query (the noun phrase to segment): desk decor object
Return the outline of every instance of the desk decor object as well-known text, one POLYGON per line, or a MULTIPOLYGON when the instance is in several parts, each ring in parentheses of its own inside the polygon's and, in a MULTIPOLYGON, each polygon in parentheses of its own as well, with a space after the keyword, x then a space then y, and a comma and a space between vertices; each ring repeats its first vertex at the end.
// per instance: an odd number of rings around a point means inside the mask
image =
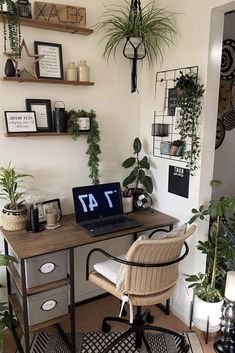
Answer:
POLYGON ((34 19, 44 22, 60 23, 67 24, 76 24, 82 27, 86 27, 86 8, 76 6, 59 4, 55 3, 51 3, 39 1, 34 1, 34 19))
POLYGON ((225 291, 225 301, 224 306, 222 310, 223 317, 222 318, 222 325, 221 332, 222 330, 222 335, 221 339, 214 344, 214 348, 217 353, 231 353, 235 352, 235 271, 228 271, 227 273, 225 291))
POLYGON ((35 53, 40 56, 43 56, 41 60, 36 63, 36 70, 37 78, 47 78, 62 80, 64 79, 63 67, 62 48, 61 44, 44 42, 34 41, 34 43, 35 53))
POLYGON ((40 223, 45 222, 47 221, 46 212, 47 209, 53 209, 57 210, 58 214, 58 220, 62 218, 62 212, 61 208, 60 199, 53 199, 51 200, 43 201, 42 203, 38 205, 39 211, 39 221, 40 223))
POLYGON ((35 132, 37 131, 37 127, 36 118, 35 112, 19 111, 5 111, 5 116, 6 128, 8 133, 16 133, 35 132))
POLYGON ((30 99, 28 98, 24 101, 26 101, 26 107, 27 111, 34 111, 36 115, 37 129, 37 131, 52 131, 53 129, 52 123, 51 102, 49 99, 30 99))

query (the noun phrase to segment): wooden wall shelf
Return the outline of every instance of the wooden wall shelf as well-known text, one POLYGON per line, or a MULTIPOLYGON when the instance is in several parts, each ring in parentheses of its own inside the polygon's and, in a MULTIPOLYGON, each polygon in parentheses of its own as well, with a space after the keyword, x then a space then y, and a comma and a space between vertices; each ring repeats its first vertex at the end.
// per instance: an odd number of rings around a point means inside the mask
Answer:
MULTIPOLYGON (((50 30, 55 31, 64 32, 72 34, 84 35, 87 36, 93 33, 95 31, 94 30, 87 28, 80 27, 76 25, 72 24, 64 24, 39 21, 39 20, 24 18, 20 18, 20 24, 23 26, 32 27, 46 30, 50 30)), ((3 17, 1 14, 0 19, 0 21, 3 22, 3 17)))
POLYGON ((94 82, 90 82, 72 81, 65 80, 49 79, 36 79, 32 78, 14 77, 5 77, 6 76, 2 77, 3 82, 4 81, 14 82, 25 83, 33 83, 60 84, 70 85, 79 86, 77 85, 84 86, 94 86, 94 82))
MULTIPOLYGON (((5 133, 4 136, 7 137, 25 137, 46 136, 69 136, 69 133, 67 132, 63 133, 55 132, 24 132, 26 133, 20 132, 22 133, 5 133)), ((88 135, 88 132, 82 131, 80 131, 80 135, 88 135)))

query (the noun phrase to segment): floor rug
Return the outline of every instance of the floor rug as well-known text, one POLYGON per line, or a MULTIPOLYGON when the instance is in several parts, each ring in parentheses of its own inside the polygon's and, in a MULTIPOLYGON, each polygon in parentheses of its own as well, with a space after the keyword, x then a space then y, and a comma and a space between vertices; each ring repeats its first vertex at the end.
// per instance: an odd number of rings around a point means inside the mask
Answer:
MULTIPOLYGON (((100 332, 88 332, 84 333, 76 333, 76 353, 101 353, 107 345, 120 335, 120 333, 110 333, 108 334, 100 332)), ((41 332, 31 336, 31 346, 30 353, 69 353, 69 350, 63 340, 58 334, 54 333, 41 332)), ((179 347, 179 339, 170 335, 160 333, 158 334, 151 334, 147 334, 147 338, 153 353, 181 353, 179 347)), ((131 335, 120 343, 117 347, 113 348, 110 352, 115 353, 147 353, 144 344, 141 350, 134 349, 134 335, 131 335)), ((189 353, 203 353, 200 343, 196 334, 197 333, 184 333, 186 339, 190 346, 189 353)))

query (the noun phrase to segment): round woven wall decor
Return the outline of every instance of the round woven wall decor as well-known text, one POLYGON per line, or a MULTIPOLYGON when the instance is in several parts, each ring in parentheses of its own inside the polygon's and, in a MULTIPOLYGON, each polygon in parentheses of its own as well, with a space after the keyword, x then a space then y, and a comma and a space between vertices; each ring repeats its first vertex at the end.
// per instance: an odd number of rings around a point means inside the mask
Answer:
POLYGON ((223 116, 223 123, 226 131, 229 131, 235 128, 235 110, 233 110, 226 112, 223 116))
POLYGON ((221 75, 222 79, 226 80, 230 80, 234 78, 235 76, 235 41, 232 39, 228 39, 223 41, 222 57, 221 64, 221 75))

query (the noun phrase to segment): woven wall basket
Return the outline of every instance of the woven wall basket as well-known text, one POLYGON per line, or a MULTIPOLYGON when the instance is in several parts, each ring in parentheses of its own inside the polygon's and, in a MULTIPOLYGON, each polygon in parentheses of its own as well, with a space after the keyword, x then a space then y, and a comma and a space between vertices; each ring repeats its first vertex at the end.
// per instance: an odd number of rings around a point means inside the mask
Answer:
POLYGON ((25 207, 18 210, 9 210, 5 208, 3 208, 1 219, 2 221, 2 226, 5 230, 10 231, 15 231, 24 229, 27 225, 28 219, 27 209, 25 207))
POLYGON ((229 131, 235 128, 235 111, 233 108, 233 110, 226 112, 223 116, 222 120, 224 124, 225 130, 228 131, 229 131))

